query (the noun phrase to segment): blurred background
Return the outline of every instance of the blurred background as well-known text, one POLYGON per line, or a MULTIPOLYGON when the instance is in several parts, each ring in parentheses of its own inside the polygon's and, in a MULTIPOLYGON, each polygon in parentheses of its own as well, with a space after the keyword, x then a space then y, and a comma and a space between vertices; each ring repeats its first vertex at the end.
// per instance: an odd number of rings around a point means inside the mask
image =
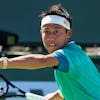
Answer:
MULTIPOLYGON (((61 3, 68 11, 72 17, 72 25, 73 33, 72 40, 73 40, 82 46, 82 47, 87 53, 91 58, 97 67, 100 72, 100 11, 99 13, 100 5, 99 7, 100 1, 98 0, 40 0, 0 0, 0 56, 14 57, 27 54, 34 53, 40 53, 47 54, 46 50, 44 48, 41 40, 40 31, 40 20, 39 15, 49 7, 52 5, 61 3)), ((18 70, 12 69, 8 70, 0 70, 0 73, 4 74, 9 80, 13 82, 21 88, 27 91, 35 92, 39 94, 44 95, 57 89, 57 86, 54 79, 53 70, 52 68, 47 68, 43 69, 35 70, 28 71, 30 70, 18 70), (27 86, 27 89, 24 87, 27 86)), ((11 94, 14 91, 10 91, 11 94)))

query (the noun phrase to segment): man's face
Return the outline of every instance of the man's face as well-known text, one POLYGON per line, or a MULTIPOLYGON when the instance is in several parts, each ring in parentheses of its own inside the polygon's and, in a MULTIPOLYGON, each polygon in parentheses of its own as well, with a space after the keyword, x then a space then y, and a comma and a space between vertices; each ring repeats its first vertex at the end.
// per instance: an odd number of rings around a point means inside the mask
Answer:
POLYGON ((47 50, 50 54, 51 53, 56 50, 63 47, 68 43, 69 39, 71 36, 72 35, 68 33, 70 33, 70 31, 66 31, 65 28, 60 25, 54 24, 47 24, 43 26, 41 30, 42 39, 44 46, 47 50))

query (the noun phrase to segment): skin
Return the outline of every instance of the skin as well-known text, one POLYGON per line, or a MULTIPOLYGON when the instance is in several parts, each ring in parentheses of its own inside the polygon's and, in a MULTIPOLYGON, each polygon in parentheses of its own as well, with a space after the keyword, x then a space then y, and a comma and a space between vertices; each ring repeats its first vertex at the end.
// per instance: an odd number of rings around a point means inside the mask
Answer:
POLYGON ((59 25, 55 24, 48 24, 44 26, 41 30, 42 38, 44 46, 47 50, 50 54, 51 53, 56 50, 65 46, 68 42, 70 37, 71 37, 71 32, 72 34, 71 30, 66 31, 65 28, 59 25))
POLYGON ((64 100, 64 98, 59 95, 58 91, 56 91, 56 92, 48 94, 45 96, 46 100, 64 100))
MULTIPOLYGON (((44 25, 40 31, 42 39, 44 46, 47 50, 49 53, 48 55, 38 54, 31 54, 17 57, 13 58, 9 58, 7 62, 8 62, 7 68, 24 69, 29 69, 27 70, 34 69, 38 69, 48 67, 54 66, 58 66, 59 62, 58 60, 52 53, 56 50, 65 46, 65 44, 66 46, 72 34, 72 31, 71 30, 67 30, 67 32, 65 28, 59 25, 55 24, 47 24, 45 25, 44 25)), ((48 100, 63 100, 63 99, 59 94, 58 92, 54 92, 54 93, 49 94, 44 97, 48 100)), ((3 61, 4 60, 0 59, 0 68, 3 68, 3 61)))

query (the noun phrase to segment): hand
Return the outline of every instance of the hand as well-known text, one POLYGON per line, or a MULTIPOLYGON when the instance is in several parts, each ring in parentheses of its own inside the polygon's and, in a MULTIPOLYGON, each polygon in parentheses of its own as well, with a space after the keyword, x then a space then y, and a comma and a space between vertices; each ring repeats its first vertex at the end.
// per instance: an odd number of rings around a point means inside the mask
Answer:
POLYGON ((3 59, 1 57, 0 59, 0 69, 2 69, 3 63, 3 59))
POLYGON ((56 92, 48 94, 45 96, 44 96, 46 100, 65 100, 56 92))

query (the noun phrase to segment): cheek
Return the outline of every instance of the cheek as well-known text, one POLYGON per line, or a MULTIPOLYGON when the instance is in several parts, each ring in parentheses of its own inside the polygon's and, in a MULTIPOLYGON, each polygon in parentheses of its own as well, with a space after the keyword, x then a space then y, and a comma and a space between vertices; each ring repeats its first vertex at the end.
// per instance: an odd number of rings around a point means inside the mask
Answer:
POLYGON ((67 38, 67 35, 64 34, 64 35, 59 36, 59 39, 64 40, 68 39, 67 38))
POLYGON ((46 37, 43 35, 41 35, 42 40, 43 44, 46 44, 46 37))
POLYGON ((41 35, 42 40, 44 40, 44 35, 40 33, 41 35))
POLYGON ((61 45, 66 44, 66 43, 68 40, 67 36, 63 35, 65 36, 61 36, 59 39, 59 41, 61 45))

